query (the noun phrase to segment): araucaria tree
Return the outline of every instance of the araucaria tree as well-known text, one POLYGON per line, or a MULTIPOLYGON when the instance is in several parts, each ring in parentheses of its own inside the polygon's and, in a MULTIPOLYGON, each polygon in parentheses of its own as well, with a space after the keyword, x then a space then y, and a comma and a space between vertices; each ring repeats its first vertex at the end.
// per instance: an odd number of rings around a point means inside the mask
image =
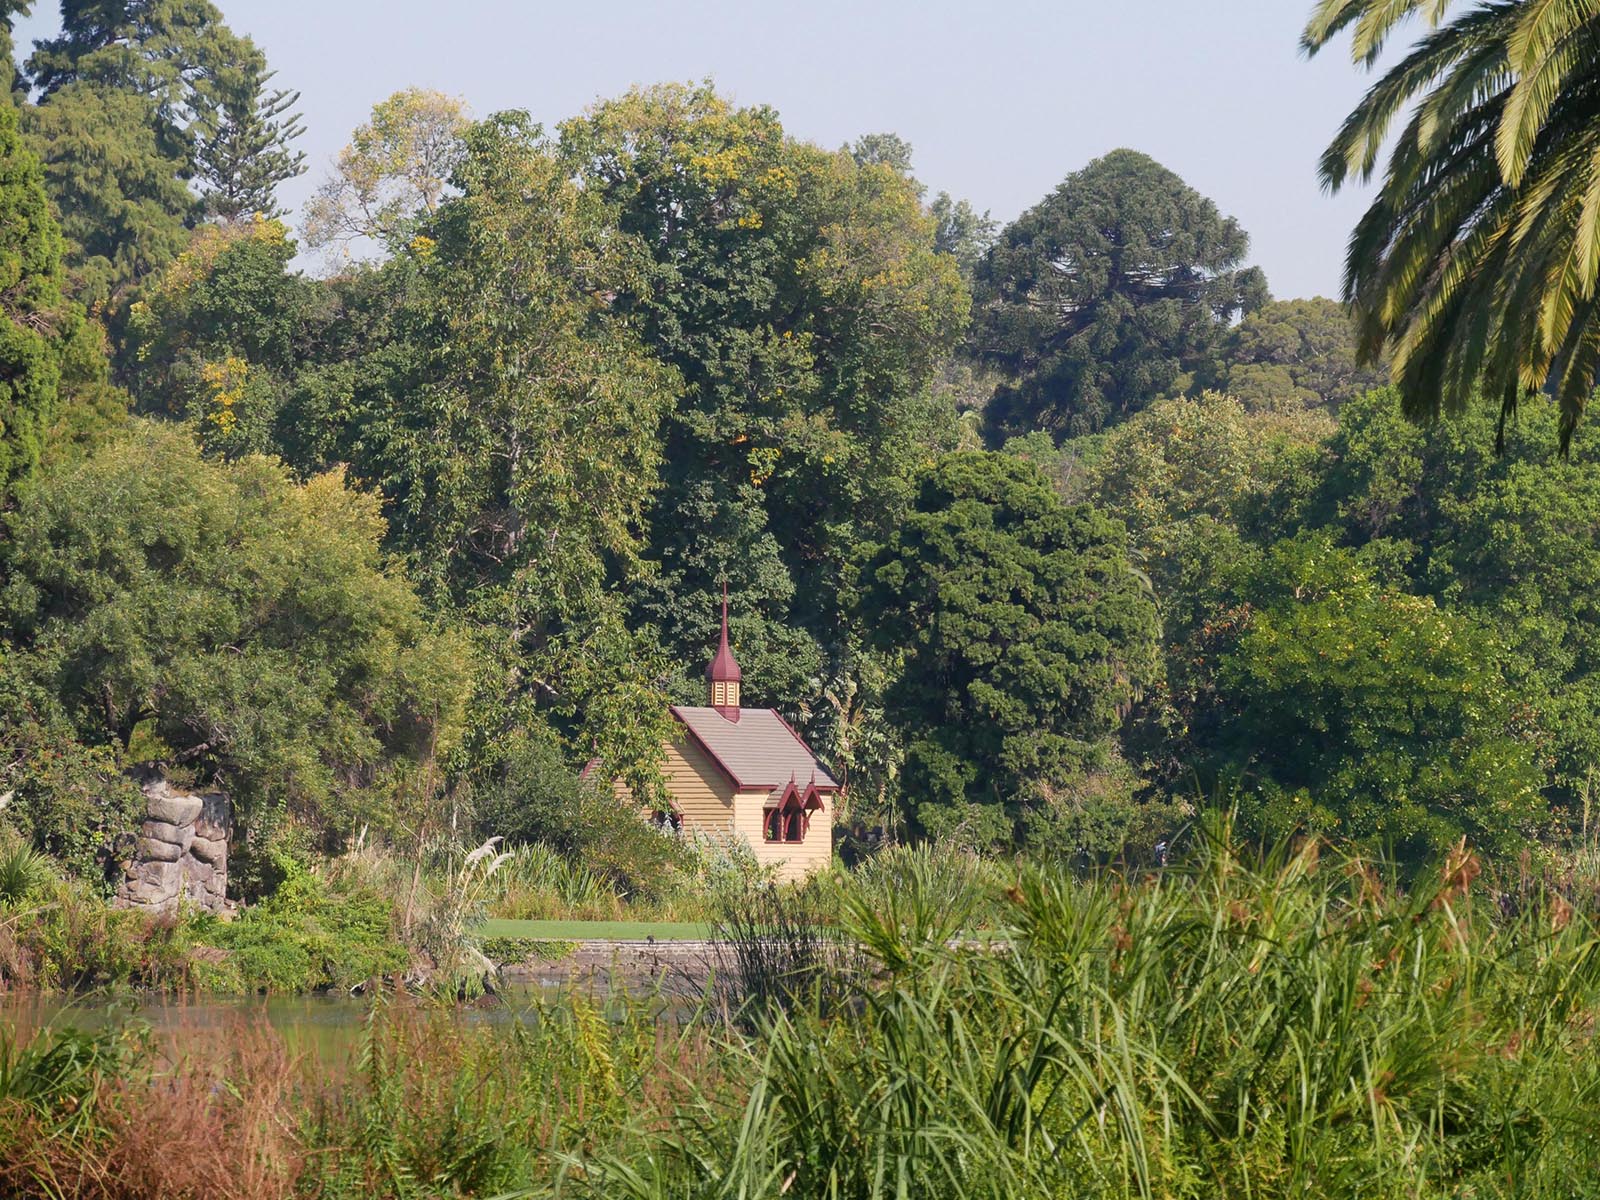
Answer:
POLYGON ((1419 419, 1461 410, 1482 395, 1508 416, 1528 394, 1550 388, 1561 403, 1561 441, 1565 447, 1594 387, 1600 354, 1600 119, 1592 97, 1600 77, 1600 7, 1593 0, 1451 3, 1447 0, 1320 0, 1306 28, 1302 46, 1312 54, 1350 28, 1354 61, 1371 67, 1400 23, 1419 14, 1435 26, 1369 90, 1323 155, 1322 178, 1332 191, 1374 175, 1384 148, 1392 145, 1382 186, 1351 238, 1343 287, 1356 313, 1361 350, 1369 360, 1387 348, 1406 413, 1419 419))
POLYGON ((207 207, 192 185, 214 199, 216 215, 228 215, 244 204, 270 207, 271 187, 297 170, 296 155, 287 147, 299 130, 281 105, 287 97, 260 90, 267 76, 263 54, 247 39, 232 33, 210 0, 64 0, 60 36, 39 43, 27 61, 28 81, 38 93, 38 103, 24 107, 24 127, 41 159, 67 244, 66 260, 74 296, 90 305, 110 303, 177 255, 207 207))
POLYGON ((931 836, 954 835, 976 844, 1006 843, 1035 790, 1090 766, 1130 703, 1157 675, 1157 614, 1147 586, 1128 562, 1123 526, 1090 506, 1064 504, 1037 466, 993 451, 946 455, 921 478, 912 511, 861 572, 861 617, 881 648, 904 651, 903 668, 888 697, 891 716, 908 742, 902 787, 915 826, 931 836))
POLYGON ((1051 195, 1006 228, 976 269, 972 350, 1008 376, 986 409, 986 421, 995 439, 1043 428, 1059 438, 1090 433, 1130 415, 1174 388, 1183 373, 1205 363, 1231 320, 1260 306, 1269 298, 1262 271, 1243 266, 1249 239, 1237 222, 1150 157, 1125 148, 1109 154, 1067 178, 1051 195))
POLYGON ((284 215, 275 195, 278 185, 305 172, 305 153, 292 149, 292 144, 305 130, 293 108, 299 102, 299 92, 285 89, 268 89, 275 72, 268 70, 262 58, 233 74, 211 126, 198 132, 194 154, 197 180, 202 191, 207 216, 229 222, 259 214, 270 218, 284 215))

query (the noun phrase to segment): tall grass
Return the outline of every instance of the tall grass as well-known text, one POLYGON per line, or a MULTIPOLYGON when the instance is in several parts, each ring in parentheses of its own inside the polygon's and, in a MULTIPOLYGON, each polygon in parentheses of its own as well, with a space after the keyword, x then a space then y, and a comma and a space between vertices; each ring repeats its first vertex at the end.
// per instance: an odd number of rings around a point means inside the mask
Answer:
POLYGON ((605 1011, 577 994, 550 1000, 525 1023, 487 1024, 462 1012, 375 1005, 359 1054, 347 1065, 290 1071, 244 1036, 224 1040, 246 1048, 211 1064, 170 1064, 158 1051, 89 1065, 74 1137, 49 1138, 38 1107, 0 1097, 0 1178, 14 1195, 164 1196, 138 1155, 178 1121, 213 1166, 232 1157, 282 1165, 256 1169, 248 1195, 633 1197, 974 1198, 1205 1198, 1376 1197, 1380 1200, 1542 1199, 1592 1194, 1600 1169, 1599 941, 1592 910, 1535 873, 1491 887, 1464 848, 1403 891, 1379 864, 1312 843, 1262 856, 1234 845, 1224 824, 1208 827, 1181 868, 1087 879, 1047 868, 996 868, 901 851, 852 881, 753 892, 725 932, 755 955, 753 1001, 720 1023, 709 1009, 675 1016, 619 1000, 605 1011), (60 1184, 79 1177, 101 1182, 77 1192, 60 1184))
POLYGON ((897 922, 866 905, 846 906, 846 921, 881 967, 843 1019, 800 1007, 771 1010, 755 1055, 756 1081, 743 1112, 718 1125, 686 1120, 645 1160, 625 1147, 594 1171, 596 1195, 645 1197, 735 1195, 772 1179, 793 1196, 1423 1197, 1584 1195, 1600 1162, 1594 1115, 1600 1108, 1600 960, 1593 921, 1552 891, 1511 910, 1476 890, 1477 860, 1460 850, 1425 883, 1400 893, 1374 864, 1309 846, 1260 859, 1244 853, 1213 827, 1187 870, 1080 882, 1062 872, 1026 870, 1013 891, 1009 944, 989 949, 945 940, 938 915, 905 912, 917 893, 909 887, 897 922))
POLYGON ((782 887, 760 877, 746 877, 724 884, 714 899, 712 938, 713 985, 721 1010, 741 1025, 760 1027, 771 1014, 803 1005, 819 1013, 833 1013, 855 990, 858 971, 854 946, 839 928, 839 896, 823 879, 782 887))
POLYGON ((609 920, 622 919, 626 913, 626 904, 607 880, 581 864, 573 862, 553 849, 540 843, 517 846, 496 876, 494 892, 489 901, 489 913, 494 917, 516 919, 576 919, 609 920))

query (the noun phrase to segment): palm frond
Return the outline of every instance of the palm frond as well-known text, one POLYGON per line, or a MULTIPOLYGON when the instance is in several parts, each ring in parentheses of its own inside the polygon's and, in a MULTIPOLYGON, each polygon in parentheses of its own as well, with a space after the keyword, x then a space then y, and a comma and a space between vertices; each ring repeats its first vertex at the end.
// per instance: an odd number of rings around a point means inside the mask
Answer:
POLYGON ((1335 192, 1352 177, 1371 178, 1387 144, 1381 187, 1353 232, 1348 248, 1343 294, 1353 310, 1361 355, 1370 361, 1387 352, 1405 413, 1422 420, 1460 411, 1483 395, 1494 397, 1505 419, 1527 393, 1548 388, 1561 402, 1564 444, 1585 406, 1600 367, 1600 30, 1599 0, 1321 0, 1306 26, 1302 45, 1312 54, 1348 29, 1355 61, 1372 66, 1404 20, 1417 18, 1431 25, 1399 63, 1382 74, 1342 125, 1320 161, 1324 185, 1335 192), (1412 115, 1391 142, 1391 127, 1408 109, 1412 115))

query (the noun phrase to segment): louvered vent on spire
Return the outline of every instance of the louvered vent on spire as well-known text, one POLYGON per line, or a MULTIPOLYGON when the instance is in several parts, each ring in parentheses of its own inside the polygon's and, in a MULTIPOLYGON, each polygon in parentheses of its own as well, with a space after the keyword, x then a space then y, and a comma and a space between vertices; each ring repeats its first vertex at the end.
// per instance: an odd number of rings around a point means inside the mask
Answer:
POLYGON ((742 673, 732 653, 729 640, 727 584, 724 580, 723 588, 720 641, 717 651, 707 670, 708 688, 708 704, 727 720, 738 721, 741 702, 742 673))

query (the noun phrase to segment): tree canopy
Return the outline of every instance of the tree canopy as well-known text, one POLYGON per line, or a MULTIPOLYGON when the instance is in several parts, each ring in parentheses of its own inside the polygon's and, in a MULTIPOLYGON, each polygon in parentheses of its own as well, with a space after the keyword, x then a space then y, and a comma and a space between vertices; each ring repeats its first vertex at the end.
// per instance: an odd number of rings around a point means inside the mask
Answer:
POLYGON ((993 439, 1044 428, 1058 438, 1090 433, 1130 415, 1162 395, 1183 387, 1182 376, 1205 363, 1233 319, 1257 310, 1269 297, 1261 270, 1243 266, 1249 241, 1239 224, 1153 159, 1131 150, 1116 150, 1068 177, 1051 195, 1005 228, 979 265, 975 285, 974 353, 1006 374, 984 415, 993 439))
POLYGON ((1356 555, 1336 550, 1325 540, 1306 538, 1281 542, 1262 561, 1255 577, 1244 585, 1253 605, 1218 672, 1220 748, 1264 830, 1280 834, 1302 829, 1363 840, 1414 861, 1441 854, 1464 835, 1491 851, 1513 852, 1537 838, 1548 823, 1535 713, 1502 665, 1506 648, 1470 615, 1442 610, 1430 599, 1383 587, 1356 555))
POLYGON ((301 130, 286 111, 293 103, 290 92, 266 93, 266 59, 249 39, 234 35, 210 0, 62 0, 60 35, 38 43, 25 64, 29 83, 38 93, 37 102, 24 106, 24 127, 41 158, 63 229, 74 296, 92 307, 120 301, 129 289, 180 253, 189 231, 206 212, 229 218, 259 209, 270 216, 275 207, 271 189, 300 170, 300 160, 289 145, 301 130))
POLYGON ((918 828, 932 835, 957 835, 985 844, 1005 841, 1038 785, 1059 781, 1093 760, 1133 699, 1157 677, 1156 606, 1128 559, 1122 526, 1091 507, 1065 505, 1036 466, 994 452, 960 452, 944 457, 920 479, 913 509, 862 570, 861 611, 875 643, 904 655, 904 666, 887 696, 891 714, 906 730, 905 790, 918 828))
POLYGON ((954 436, 952 417, 931 394, 932 376, 962 330, 968 298, 952 259, 935 250, 933 222, 921 206, 919 186, 879 153, 828 152, 789 137, 770 108, 736 108, 708 87, 665 87, 630 93, 562 126, 561 147, 580 178, 610 205, 616 225, 648 251, 647 269, 614 298, 654 355, 677 371, 683 389, 665 422, 661 483, 649 516, 648 554, 661 570, 639 590, 635 617, 657 629, 678 660, 698 665, 713 639, 716 588, 727 577, 743 598, 739 638, 754 701, 814 699, 839 616, 838 594, 854 543, 885 530, 903 505, 912 471, 954 436))
POLYGON ((436 91, 411 88, 398 91, 373 108, 369 121, 360 126, 338 156, 334 169, 305 209, 306 243, 312 248, 348 248, 351 243, 366 238, 382 244, 401 244, 416 218, 434 213, 464 152, 463 139, 469 123, 464 103, 436 91))
POLYGON ((383 526, 375 499, 352 490, 337 472, 297 485, 279 464, 258 456, 225 465, 207 462, 181 430, 138 424, 76 465, 53 473, 26 490, 9 522, 8 577, 1 600, 9 633, 8 670, 47 689, 83 744, 128 750, 140 736, 144 753, 228 786, 247 805, 285 805, 328 833, 349 829, 363 790, 393 761, 438 753, 458 730, 467 674, 460 643, 433 631, 412 588, 386 562, 379 547, 383 526))
POLYGON ((1227 332, 1219 348, 1219 363, 1214 373, 1215 386, 1252 409, 1288 404, 1337 411, 1342 404, 1388 383, 1387 369, 1380 364, 1364 366, 1359 363, 1351 317, 1342 305, 1321 297, 1308 300, 1271 301, 1249 314, 1227 332))
POLYGON ((68 310, 62 295, 62 237, 51 214, 39 162, 22 142, 17 111, 8 103, 0 103, 0 491, 7 495, 18 480, 27 476, 40 462, 46 431, 53 418, 60 380, 60 343, 80 317, 68 310))

